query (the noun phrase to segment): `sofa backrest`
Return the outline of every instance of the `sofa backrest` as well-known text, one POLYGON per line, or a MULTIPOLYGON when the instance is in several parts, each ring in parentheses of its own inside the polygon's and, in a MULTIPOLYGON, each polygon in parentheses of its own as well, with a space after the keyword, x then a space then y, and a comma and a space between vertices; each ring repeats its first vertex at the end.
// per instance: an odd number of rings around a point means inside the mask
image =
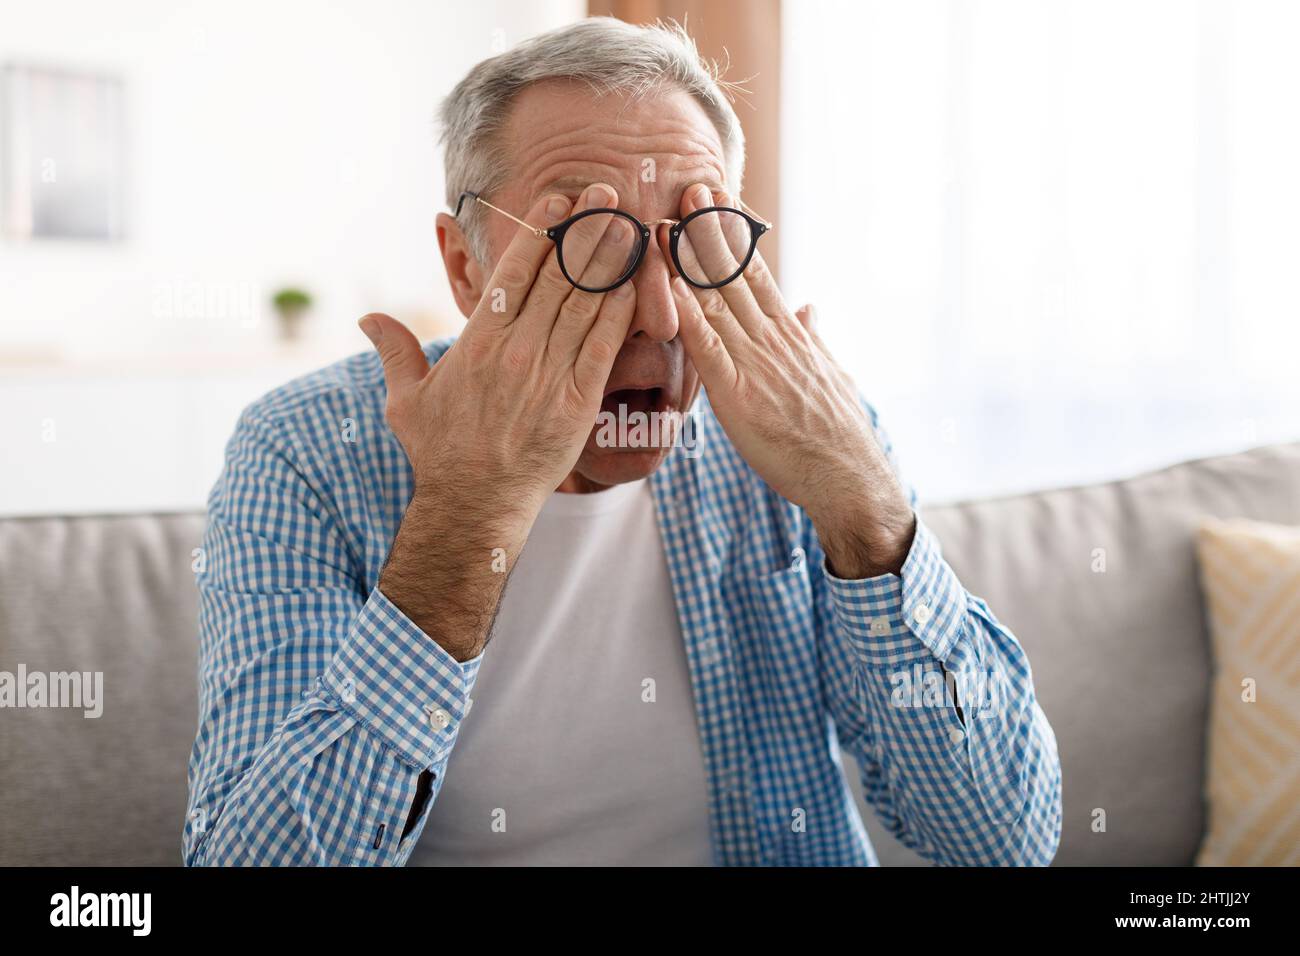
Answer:
MULTIPOLYGON (((1058 864, 1190 864, 1204 825, 1201 799, 1209 661, 1191 534, 1205 514, 1300 523, 1300 447, 1299 443, 1187 464, 1127 481, 943 507, 923 512, 960 577, 1020 638, 1030 657, 1041 702, 1056 732, 1064 771, 1064 830, 1058 864), (1106 832, 1091 831, 1094 808, 1106 810, 1106 832), (1104 552, 1105 572, 1093 570, 1104 552)), ((179 863, 188 756, 196 725, 196 592, 192 566, 202 533, 201 514, 0 519, 0 671, 103 672, 103 714, 94 720, 73 709, 0 710, 0 864, 163 865, 179 863)), ((917 862, 866 814, 882 863, 917 862)))

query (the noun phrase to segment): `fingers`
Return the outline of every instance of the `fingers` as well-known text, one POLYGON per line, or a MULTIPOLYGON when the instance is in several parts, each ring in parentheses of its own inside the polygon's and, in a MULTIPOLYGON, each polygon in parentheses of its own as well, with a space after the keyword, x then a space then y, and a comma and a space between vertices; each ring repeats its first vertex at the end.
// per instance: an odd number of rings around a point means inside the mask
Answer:
POLYGON ((819 330, 819 319, 815 307, 811 304, 806 304, 795 312, 795 317, 808 334, 814 345, 819 348, 828 358, 832 357, 830 351, 820 335, 819 330))
MULTIPOLYGON (((726 348, 731 352, 743 348, 749 341, 750 335, 738 320, 731 307, 722 294, 722 290, 712 289, 700 289, 689 286, 679 275, 672 282, 674 298, 679 300, 678 305, 679 321, 682 321, 684 304, 680 301, 680 295, 684 290, 691 302, 691 311, 698 312, 721 339, 726 348)), ((684 259, 683 266, 689 268, 684 259)), ((679 257, 682 248, 679 244, 679 257)))
POLYGON ((816 317, 814 305, 808 303, 796 310, 795 315, 802 326, 811 334, 815 333, 816 329, 816 317))
POLYGON ((788 308, 773 276, 767 266, 760 252, 756 249, 742 276, 731 284, 736 285, 745 283, 762 312, 773 319, 788 313, 788 308))
POLYGON ((360 319, 358 324, 380 355, 386 382, 390 393, 402 391, 416 384, 428 373, 429 365, 417 337, 402 323, 385 314, 379 313, 370 313, 360 319))
MULTIPOLYGON (((519 318, 521 329, 543 341, 550 336, 562 305, 573 295, 586 302, 574 303, 594 317, 600 305, 598 294, 576 289, 565 276, 561 269, 558 254, 547 258, 528 291, 519 318)), ((602 216, 588 216, 574 222, 563 239, 564 265, 570 275, 581 281, 592 255, 612 220, 602 216)), ((587 186, 574 208, 574 214, 590 209, 613 208, 618 196, 611 186, 598 183, 587 186)), ((609 283, 584 282, 592 287, 609 283)))
POLYGON ((625 341, 635 312, 636 296, 634 284, 630 280, 604 296, 598 314, 574 361, 573 369, 574 381, 582 395, 599 395, 608 380, 614 361, 625 341))
MULTIPOLYGON (((524 307, 544 261, 555 246, 549 239, 538 238, 530 227, 520 226, 490 277, 483 299, 469 321, 504 326, 513 322, 524 307)), ((536 203, 525 217, 525 221, 541 227, 548 227, 564 220, 569 215, 571 204, 568 198, 557 194, 544 197, 536 203)))
MULTIPOLYGON (((742 218, 712 215, 695 218, 684 226, 679 243, 679 254, 686 272, 695 281, 707 284, 721 281, 733 275, 739 268, 740 261, 749 245, 749 229, 742 218), (725 229, 729 220, 744 228, 745 236, 739 236, 725 229)), ((686 189, 682 204, 683 222, 693 213, 726 202, 716 202, 711 191, 701 183, 686 189)))
POLYGON ((856 391, 856 386, 853 382, 852 377, 839 365, 831 351, 819 333, 819 320, 816 310, 812 304, 806 304, 793 313, 811 341, 812 346, 822 357, 837 378, 850 390, 856 391))
MULTIPOLYGON (((750 238, 725 235, 722 221, 715 217, 700 217, 687 224, 678 242, 678 251, 684 271, 691 273, 694 267, 700 271, 691 278, 720 281, 733 274, 740 265, 735 252, 747 252, 750 238)), ((694 289, 707 316, 722 308, 729 309, 749 336, 756 337, 762 333, 761 323, 767 317, 742 276, 718 289, 694 289)), ((713 195, 705 185, 697 184, 684 192, 682 207, 683 219, 700 209, 714 205, 713 195)), ((735 216, 735 223, 748 230, 747 223, 735 216)))
MULTIPOLYGON (((686 350, 706 387, 732 381, 736 374, 735 365, 723 337, 717 329, 707 321, 698 301, 689 286, 679 277, 674 277, 671 286, 677 310, 679 331, 686 350)), ((733 334, 743 337, 744 333, 737 328, 733 334)))
POLYGON ((598 213, 579 220, 570 231, 564 243, 564 264, 570 275, 581 285, 591 288, 602 288, 611 284, 629 271, 642 247, 643 238, 640 228, 627 217, 610 214, 598 213))
MULTIPOLYGON (((607 293, 591 293, 573 288, 561 308, 552 330, 548 350, 558 362, 572 366, 596 318, 604 297, 635 293, 630 279, 607 293)), ((593 284, 604 285, 614 281, 628 270, 631 259, 642 246, 637 229, 628 219, 603 225, 604 235, 597 240, 583 278, 590 277, 593 284), (628 247, 629 236, 633 245, 628 247)), ((568 240, 566 240, 565 253, 568 262, 568 240)))

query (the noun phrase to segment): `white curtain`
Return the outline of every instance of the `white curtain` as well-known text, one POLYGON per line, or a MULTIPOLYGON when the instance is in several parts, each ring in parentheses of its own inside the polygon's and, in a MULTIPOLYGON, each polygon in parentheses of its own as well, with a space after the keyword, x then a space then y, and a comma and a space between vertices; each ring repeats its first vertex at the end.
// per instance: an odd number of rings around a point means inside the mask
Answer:
POLYGON ((857 0, 837 2, 784 3, 781 249, 783 284, 793 304, 816 303, 827 339, 885 418, 908 476, 929 501, 1091 481, 1300 435, 1300 2, 1292 0, 1016 0, 857 0))

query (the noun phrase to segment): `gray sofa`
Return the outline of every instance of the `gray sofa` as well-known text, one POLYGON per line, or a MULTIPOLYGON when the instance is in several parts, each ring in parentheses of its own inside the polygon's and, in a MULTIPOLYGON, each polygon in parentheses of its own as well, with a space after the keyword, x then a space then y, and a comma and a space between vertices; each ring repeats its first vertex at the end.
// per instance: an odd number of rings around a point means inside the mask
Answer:
MULTIPOLYGON (((1056 731, 1064 773, 1064 824, 1057 864, 1190 864, 1206 823, 1202 795, 1210 657, 1191 533, 1204 515, 1300 523, 1300 443, 1174 466, 1132 480, 933 508, 923 514, 944 544, 945 554, 970 591, 984 597, 1020 638, 1031 659, 1040 700, 1056 731), (1106 810, 1106 832, 1092 831, 1094 808, 1106 810)), ((178 864, 187 764, 196 721, 196 593, 190 564, 204 524, 200 514, 0 519, 0 671, 103 671, 105 704, 101 718, 85 719, 80 710, 0 709, 0 865, 178 864)), ((863 814, 883 864, 913 864, 920 860, 884 833, 865 807, 863 814)))

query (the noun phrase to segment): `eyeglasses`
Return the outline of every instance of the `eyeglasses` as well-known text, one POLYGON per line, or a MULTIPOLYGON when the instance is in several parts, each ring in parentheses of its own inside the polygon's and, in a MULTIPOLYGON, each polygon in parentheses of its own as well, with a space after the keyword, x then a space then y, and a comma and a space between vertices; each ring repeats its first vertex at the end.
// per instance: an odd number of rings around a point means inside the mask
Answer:
POLYGON ((597 293, 607 292, 628 281, 640 265, 651 242, 652 228, 669 225, 669 253, 678 274, 689 284, 700 289, 717 289, 738 278, 754 256, 758 239, 775 225, 737 208, 714 206, 698 209, 682 220, 660 219, 643 222, 621 210, 606 208, 586 209, 549 228, 536 227, 486 201, 476 192, 466 191, 458 199, 454 216, 458 217, 467 198, 502 214, 532 231, 537 237, 554 241, 558 263, 566 279, 580 290, 597 293))

